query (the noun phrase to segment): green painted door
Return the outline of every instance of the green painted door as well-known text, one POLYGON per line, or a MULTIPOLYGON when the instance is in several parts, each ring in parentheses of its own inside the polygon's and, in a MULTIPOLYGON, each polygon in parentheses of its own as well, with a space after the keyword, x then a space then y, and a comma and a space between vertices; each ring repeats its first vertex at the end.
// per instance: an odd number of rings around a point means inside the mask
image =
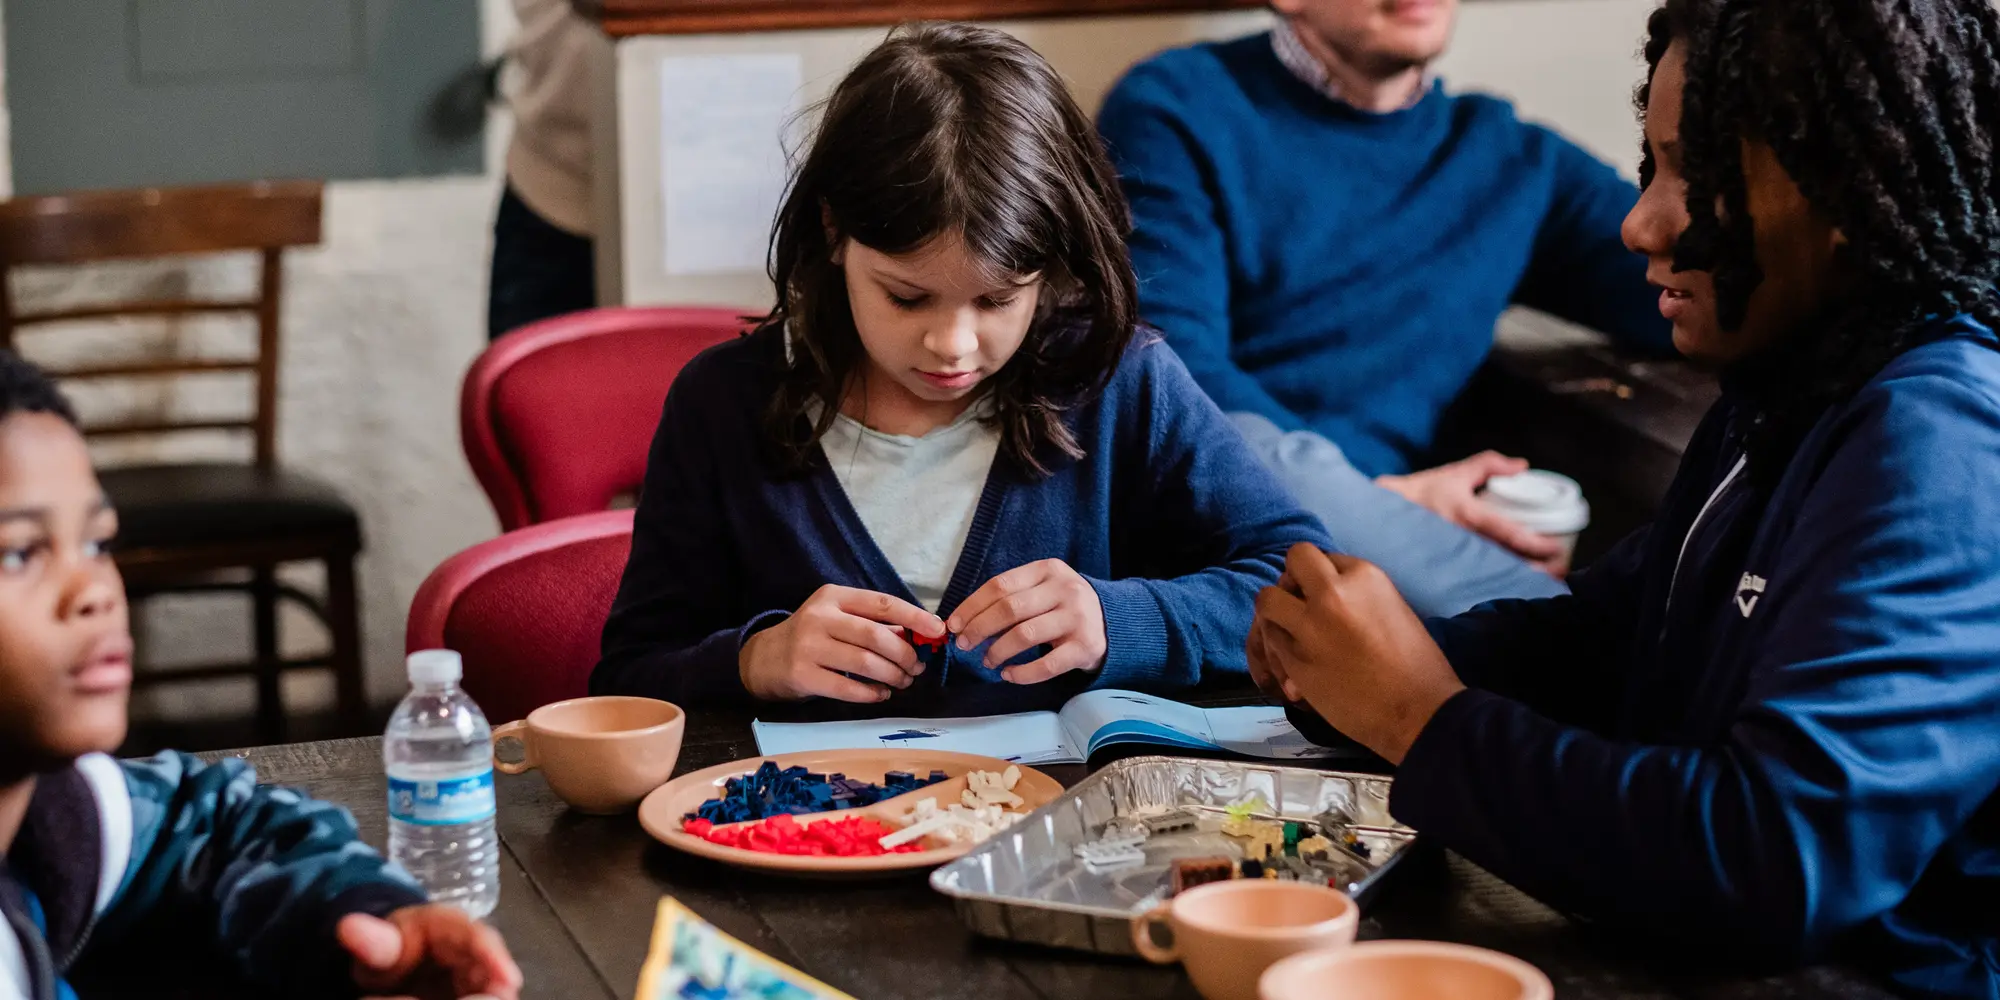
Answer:
POLYGON ((430 106, 453 80, 479 64, 478 0, 5 0, 6 78, 15 187, 18 193, 276 178, 384 178, 479 172, 484 147, 476 134, 444 139, 428 124, 430 106))

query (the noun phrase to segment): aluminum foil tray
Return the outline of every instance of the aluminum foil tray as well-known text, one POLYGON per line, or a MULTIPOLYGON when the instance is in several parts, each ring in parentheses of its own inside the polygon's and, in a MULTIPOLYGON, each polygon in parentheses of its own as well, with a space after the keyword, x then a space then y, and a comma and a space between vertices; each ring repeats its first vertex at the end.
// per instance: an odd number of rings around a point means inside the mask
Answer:
POLYGON ((1156 835, 1144 844, 1145 862, 1110 872, 1092 872, 1075 856, 1074 847, 1097 840, 1112 819, 1156 815, 1180 808, 1220 816, 1227 807, 1260 802, 1267 807, 1251 814, 1264 819, 1308 822, 1331 810, 1346 813, 1369 858, 1336 853, 1334 884, 1362 902, 1405 854, 1416 833, 1388 816, 1389 777, 1231 762, 1161 757, 1136 757, 1110 764, 996 837, 932 874, 931 887, 954 900, 958 913, 973 932, 989 937, 1113 955, 1133 955, 1129 917, 1155 905, 1169 894, 1173 860, 1216 855, 1243 858, 1242 842, 1215 830, 1201 829, 1156 835))

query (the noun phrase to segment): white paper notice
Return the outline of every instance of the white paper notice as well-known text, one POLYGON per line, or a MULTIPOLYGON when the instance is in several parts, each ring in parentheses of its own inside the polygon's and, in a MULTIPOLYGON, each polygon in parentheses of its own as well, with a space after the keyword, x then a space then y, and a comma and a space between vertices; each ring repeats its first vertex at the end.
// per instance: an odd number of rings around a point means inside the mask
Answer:
POLYGON ((668 275, 703 275, 762 271, 772 225, 787 178, 783 139, 785 128, 798 106, 803 74, 801 59, 794 54, 667 56, 660 64, 664 265, 668 275))

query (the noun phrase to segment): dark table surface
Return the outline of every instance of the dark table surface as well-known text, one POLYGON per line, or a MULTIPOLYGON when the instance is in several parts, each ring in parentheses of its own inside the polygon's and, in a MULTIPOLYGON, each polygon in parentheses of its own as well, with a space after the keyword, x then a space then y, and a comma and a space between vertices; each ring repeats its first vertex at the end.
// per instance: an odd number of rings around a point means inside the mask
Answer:
MULTIPOLYGON (((959 922, 949 901, 931 891, 922 876, 875 882, 815 882, 756 875, 673 851, 652 841, 633 817, 597 818, 570 812, 532 771, 518 778, 496 774, 503 855, 500 905, 491 920, 505 935, 527 977, 526 997, 633 997, 659 897, 670 894, 724 931, 861 1000, 977 996, 985 1000, 1012 998, 1194 998, 1179 970, 974 938, 959 922)), ((1890 995, 1854 974, 1826 967, 1759 979, 1691 968, 1684 955, 1648 956, 1592 933, 1453 855, 1436 854, 1398 873, 1364 917, 1362 938, 1424 938, 1465 942, 1517 954, 1547 971, 1562 998, 1701 998, 1705 1000, 1770 1000, 1811 997, 1884 998, 1890 995)), ((229 753, 252 761, 265 781, 295 786, 351 808, 370 842, 380 847, 385 836, 385 787, 377 738, 264 747, 229 753)), ((755 755, 747 716, 711 712, 690 721, 678 773, 755 755)), ((1083 766, 1043 768, 1067 785, 1083 778, 1083 766)))

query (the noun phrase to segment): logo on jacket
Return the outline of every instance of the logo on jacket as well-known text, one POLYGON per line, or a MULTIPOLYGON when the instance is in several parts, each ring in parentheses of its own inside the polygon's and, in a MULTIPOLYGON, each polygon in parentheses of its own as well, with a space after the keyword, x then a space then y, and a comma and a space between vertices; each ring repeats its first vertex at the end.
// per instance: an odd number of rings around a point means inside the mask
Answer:
POLYGON ((1767 581, 1762 577, 1746 572, 1741 578, 1735 598, 1735 602, 1743 617, 1748 618, 1767 587, 1767 581))

